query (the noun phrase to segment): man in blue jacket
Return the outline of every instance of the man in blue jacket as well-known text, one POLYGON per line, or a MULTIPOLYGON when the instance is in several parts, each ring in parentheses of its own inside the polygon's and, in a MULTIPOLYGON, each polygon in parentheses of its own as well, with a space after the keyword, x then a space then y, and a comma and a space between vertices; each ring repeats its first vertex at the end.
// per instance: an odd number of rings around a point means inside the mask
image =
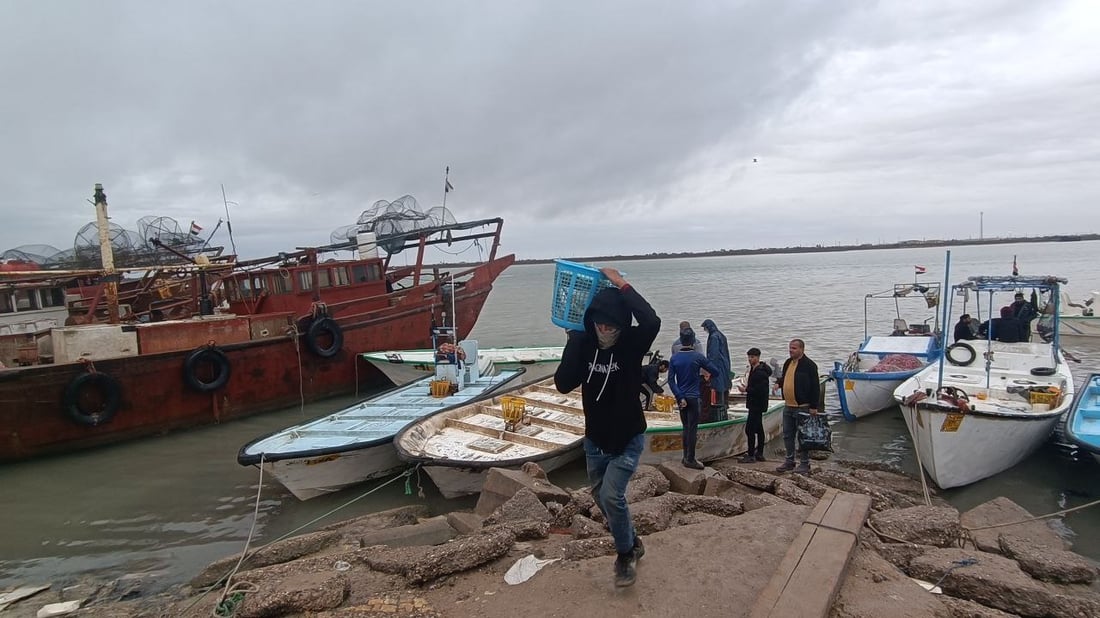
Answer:
POLYGON ((583 443, 592 495, 607 521, 616 546, 617 556, 614 567, 615 586, 629 586, 635 582, 637 561, 644 553, 644 547, 634 528, 625 497, 626 488, 639 463, 643 448, 646 423, 639 396, 642 383, 642 362, 660 330, 660 319, 645 299, 614 268, 603 268, 602 272, 614 286, 598 292, 583 316, 585 331, 569 331, 561 362, 555 374, 555 385, 560 392, 567 393, 582 385, 582 402, 585 418, 585 436, 583 443))
POLYGON ((716 394, 714 421, 719 421, 728 419, 728 397, 731 386, 730 374, 731 370, 731 359, 726 336, 718 329, 714 321, 706 318, 701 325, 708 334, 705 354, 709 362, 717 369, 717 373, 711 374, 710 383, 716 394))
POLYGON ((700 370, 706 370, 713 380, 719 370, 710 363, 704 355, 694 350, 690 344, 682 344, 681 351, 670 358, 669 379, 668 384, 674 395, 678 404, 682 428, 683 459, 682 464, 686 467, 694 469, 704 469, 703 465, 696 460, 697 433, 700 415, 700 397, 701 387, 700 370))

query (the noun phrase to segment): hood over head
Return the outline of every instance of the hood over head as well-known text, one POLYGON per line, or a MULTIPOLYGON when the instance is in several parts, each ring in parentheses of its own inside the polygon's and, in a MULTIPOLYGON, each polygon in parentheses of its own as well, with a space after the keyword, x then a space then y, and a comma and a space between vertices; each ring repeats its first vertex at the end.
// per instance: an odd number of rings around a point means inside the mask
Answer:
POLYGON ((716 325, 713 320, 707 319, 702 322, 701 326, 709 333, 717 329, 716 325))
POLYGON ((584 319, 585 329, 590 332, 594 332, 594 323, 600 323, 611 325, 621 329, 627 329, 631 324, 632 314, 620 290, 612 287, 603 289, 596 294, 585 313, 584 319))

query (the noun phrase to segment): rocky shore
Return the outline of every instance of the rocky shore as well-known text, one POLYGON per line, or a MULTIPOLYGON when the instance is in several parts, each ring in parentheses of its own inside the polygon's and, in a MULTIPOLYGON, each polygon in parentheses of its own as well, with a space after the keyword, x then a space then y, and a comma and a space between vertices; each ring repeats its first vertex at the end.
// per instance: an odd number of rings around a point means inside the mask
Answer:
POLYGON ((524 471, 493 470, 474 510, 428 518, 427 507, 409 506, 354 519, 260 548, 238 565, 239 555, 210 564, 188 584, 158 595, 144 595, 141 577, 52 587, 16 601, 0 614, 14 618, 57 615, 119 617, 235 616, 241 618, 308 616, 333 618, 471 616, 672 616, 686 611, 695 616, 767 615, 757 604, 821 497, 839 492, 869 496, 870 508, 844 566, 831 575, 835 588, 816 577, 798 593, 823 596, 829 615, 839 618, 872 617, 1100 616, 1100 588, 1096 563, 1073 553, 1049 525, 1003 497, 961 513, 934 495, 926 505, 921 483, 890 467, 847 461, 829 461, 807 476, 773 473, 774 463, 742 465, 729 458, 698 472, 675 464, 641 468, 628 489, 632 515, 647 548, 635 587, 616 590, 612 584, 613 545, 600 513, 585 489, 569 491, 550 484, 536 465, 524 471))

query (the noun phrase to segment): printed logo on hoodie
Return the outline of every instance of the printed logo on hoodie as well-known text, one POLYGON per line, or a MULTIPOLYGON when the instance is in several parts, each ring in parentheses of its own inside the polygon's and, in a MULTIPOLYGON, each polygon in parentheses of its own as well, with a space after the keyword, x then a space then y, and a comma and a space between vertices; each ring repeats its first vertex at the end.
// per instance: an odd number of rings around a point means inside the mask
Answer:
POLYGON ((589 372, 602 373, 606 374, 620 370, 619 363, 613 360, 609 364, 589 362, 589 372))

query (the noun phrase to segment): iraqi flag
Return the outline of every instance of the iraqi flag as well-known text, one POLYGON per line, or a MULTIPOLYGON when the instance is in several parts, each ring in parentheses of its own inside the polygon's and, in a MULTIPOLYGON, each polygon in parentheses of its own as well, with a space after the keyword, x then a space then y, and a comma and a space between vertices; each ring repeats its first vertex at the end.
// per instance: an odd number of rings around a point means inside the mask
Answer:
POLYGON ((197 235, 201 232, 203 228, 197 224, 192 220, 190 228, 190 235, 197 235))
POLYGON ((920 275, 925 274, 926 270, 925 266, 915 265, 914 267, 916 275, 920 275))

